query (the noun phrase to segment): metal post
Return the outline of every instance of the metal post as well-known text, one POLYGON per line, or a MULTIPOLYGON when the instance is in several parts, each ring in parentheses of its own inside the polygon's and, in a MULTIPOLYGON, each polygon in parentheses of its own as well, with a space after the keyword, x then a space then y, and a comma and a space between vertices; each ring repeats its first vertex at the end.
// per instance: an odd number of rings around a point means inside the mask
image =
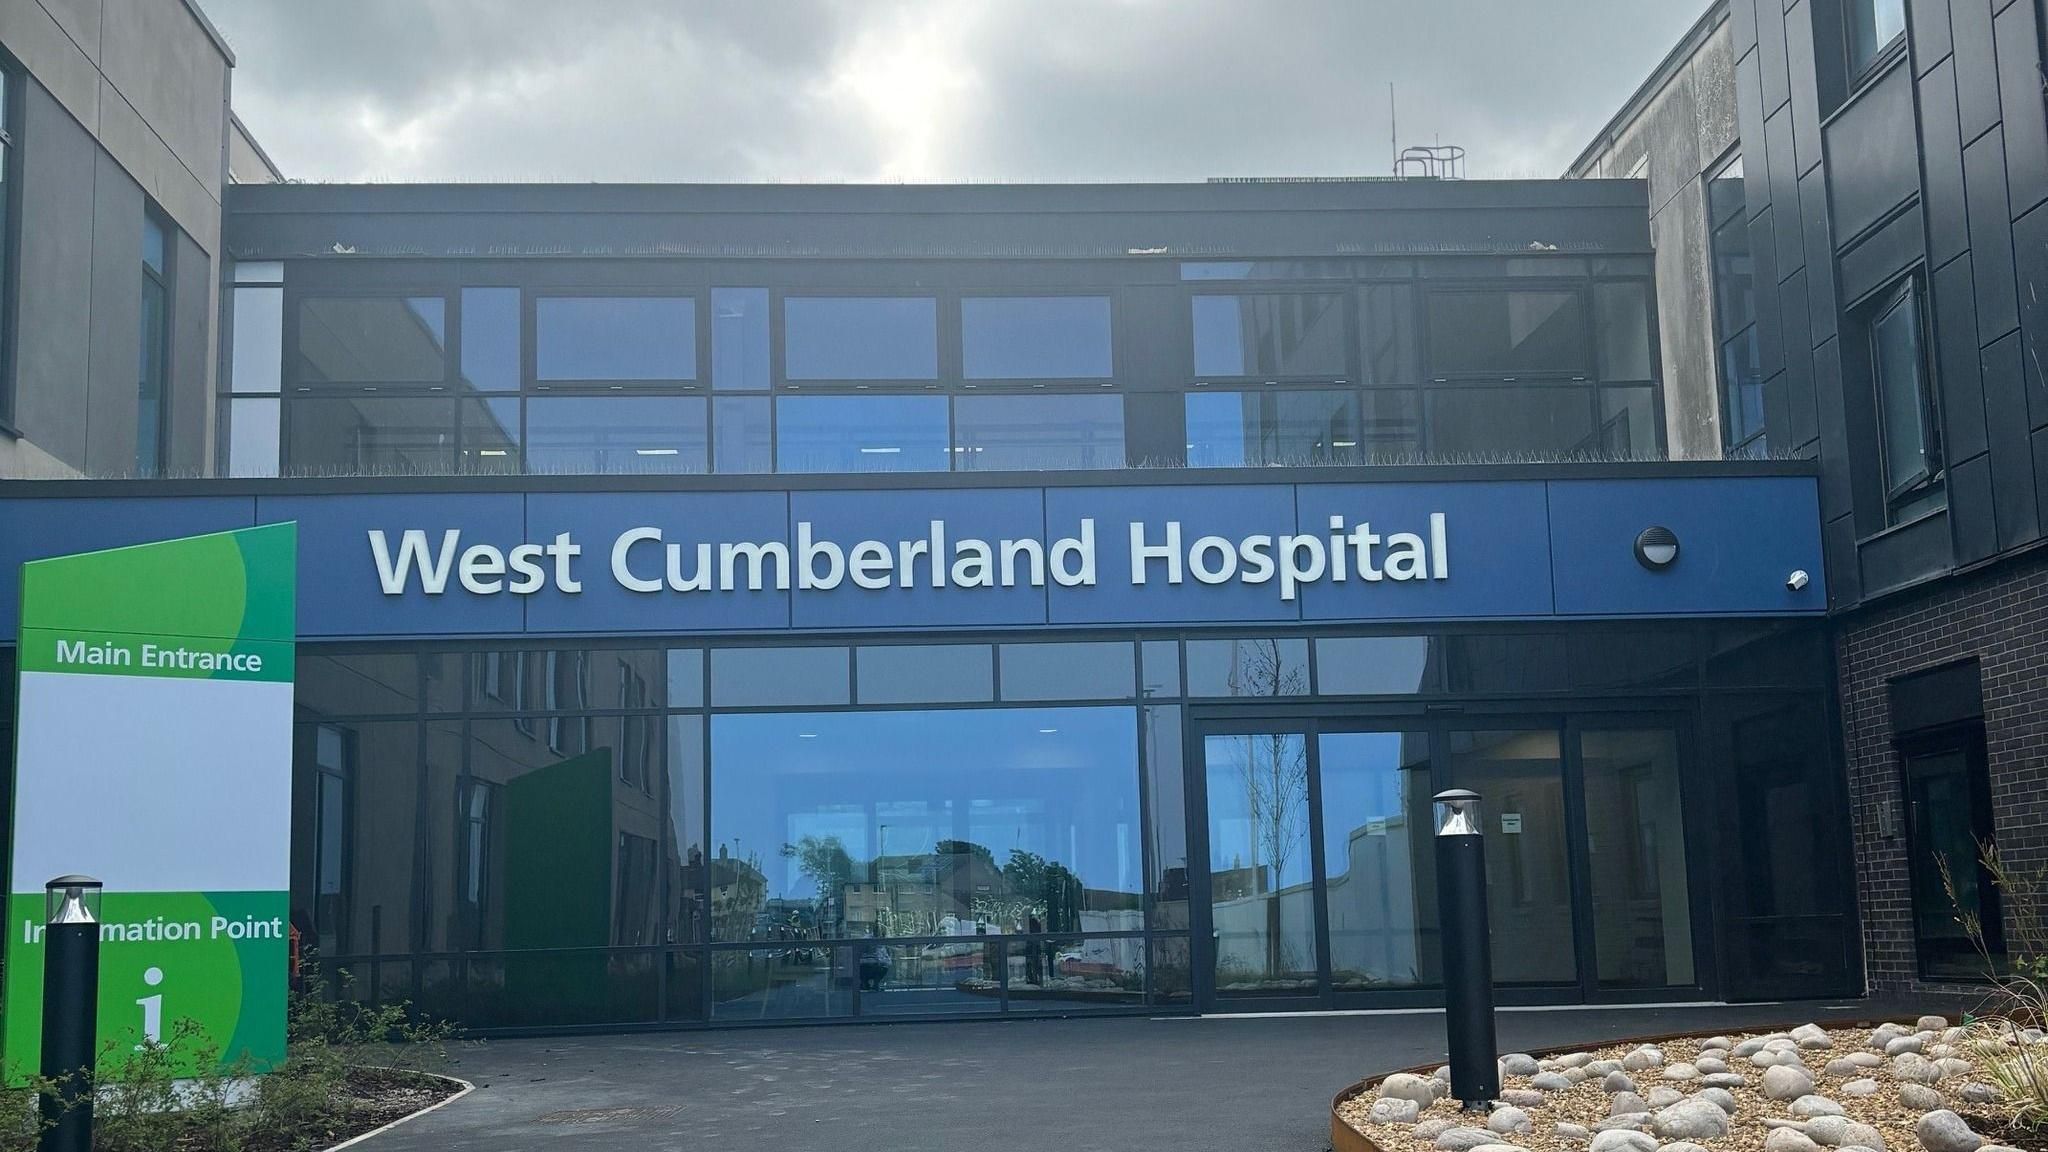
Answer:
POLYGON ((1479 794, 1456 788, 1436 795, 1436 860, 1451 1092, 1467 1110, 1489 1107, 1500 1091, 1491 971, 1485 861, 1479 794))
POLYGON ((94 1076, 99 956, 99 918, 97 912, 101 883, 88 877, 67 874, 47 883, 40 1073, 51 1086, 40 1096, 39 1111, 43 1126, 38 1145, 39 1152, 90 1152, 92 1141, 94 1076))

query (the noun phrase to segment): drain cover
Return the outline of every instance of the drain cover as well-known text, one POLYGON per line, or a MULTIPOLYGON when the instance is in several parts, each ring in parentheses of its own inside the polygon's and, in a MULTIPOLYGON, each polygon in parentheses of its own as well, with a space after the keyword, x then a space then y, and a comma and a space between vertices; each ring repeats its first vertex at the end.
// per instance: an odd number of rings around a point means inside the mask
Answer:
POLYGON ((534 1119, 536 1123, 561 1125, 584 1124, 621 1123, 663 1119, 675 1116, 682 1111, 680 1106, 628 1107, 557 1111, 543 1114, 534 1119))

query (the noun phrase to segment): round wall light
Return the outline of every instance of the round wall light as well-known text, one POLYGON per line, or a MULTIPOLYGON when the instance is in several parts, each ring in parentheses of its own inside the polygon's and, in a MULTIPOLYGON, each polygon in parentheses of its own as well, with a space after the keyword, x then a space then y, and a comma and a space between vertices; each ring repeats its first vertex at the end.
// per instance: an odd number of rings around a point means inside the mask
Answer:
POLYGON ((1669 528, 1660 525, 1647 528, 1638 535, 1634 544, 1634 555, 1642 566, 1653 571, 1661 571, 1673 564, 1677 558, 1680 550, 1678 538, 1669 528))

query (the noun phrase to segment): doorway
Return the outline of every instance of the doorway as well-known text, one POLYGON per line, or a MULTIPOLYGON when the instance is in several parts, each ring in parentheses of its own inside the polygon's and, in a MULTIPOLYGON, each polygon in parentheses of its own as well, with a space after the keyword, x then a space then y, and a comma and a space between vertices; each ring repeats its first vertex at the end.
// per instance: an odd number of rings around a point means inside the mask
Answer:
POLYGON ((1683 801, 1687 734, 1681 717, 1663 712, 1595 716, 1511 715, 1483 717, 1311 715, 1282 718, 1212 717, 1195 720, 1190 815, 1193 898, 1196 994, 1204 1011, 1276 1011, 1431 1004, 1440 1000, 1441 975, 1431 795, 1447 787, 1468 787, 1484 797, 1494 975, 1504 1002, 1538 1003, 1679 998, 1699 991, 1697 914, 1683 801))

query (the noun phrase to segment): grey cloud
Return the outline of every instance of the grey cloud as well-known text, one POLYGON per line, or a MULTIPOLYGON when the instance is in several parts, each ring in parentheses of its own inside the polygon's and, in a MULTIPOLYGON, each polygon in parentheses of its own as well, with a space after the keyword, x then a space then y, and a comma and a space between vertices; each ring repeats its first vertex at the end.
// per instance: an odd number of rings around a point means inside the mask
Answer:
POLYGON ((835 0, 685 5, 654 0, 368 0, 352 3, 204 0, 238 54, 235 106, 289 174, 310 179, 585 180, 1158 180, 1224 175, 1379 174, 1388 167, 1387 83, 1398 85, 1403 143, 1456 142, 1471 150, 1471 176, 1554 176, 1698 15, 1694 0, 835 0))

